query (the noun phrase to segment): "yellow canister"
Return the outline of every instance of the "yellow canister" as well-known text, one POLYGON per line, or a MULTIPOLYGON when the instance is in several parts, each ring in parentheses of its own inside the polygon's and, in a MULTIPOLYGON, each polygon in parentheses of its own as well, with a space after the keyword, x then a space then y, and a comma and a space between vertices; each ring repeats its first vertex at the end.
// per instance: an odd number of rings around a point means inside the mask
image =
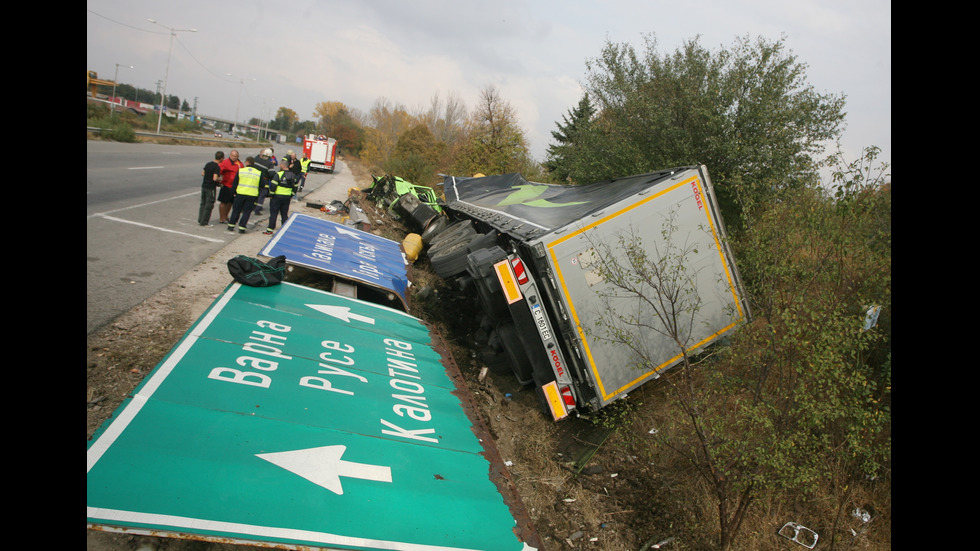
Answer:
POLYGON ((411 233, 405 236, 405 238, 402 243, 402 247, 409 262, 413 262, 417 259, 422 247, 422 239, 419 234, 411 233))

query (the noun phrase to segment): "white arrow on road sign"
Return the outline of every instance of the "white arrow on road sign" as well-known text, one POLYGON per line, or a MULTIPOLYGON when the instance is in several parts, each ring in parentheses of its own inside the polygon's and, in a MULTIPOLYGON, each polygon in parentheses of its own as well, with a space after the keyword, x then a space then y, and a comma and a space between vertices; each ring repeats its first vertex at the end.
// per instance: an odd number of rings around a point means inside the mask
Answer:
POLYGON ((298 475, 339 495, 343 494, 340 476, 380 482, 392 482, 390 467, 381 466, 344 461, 340 458, 347 449, 343 444, 322 447, 255 455, 261 458, 298 475))
POLYGON ((326 305, 306 304, 306 306, 323 313, 342 320, 349 323, 352 320, 358 320, 373 325, 376 321, 372 318, 357 314, 351 313, 349 307, 326 305))

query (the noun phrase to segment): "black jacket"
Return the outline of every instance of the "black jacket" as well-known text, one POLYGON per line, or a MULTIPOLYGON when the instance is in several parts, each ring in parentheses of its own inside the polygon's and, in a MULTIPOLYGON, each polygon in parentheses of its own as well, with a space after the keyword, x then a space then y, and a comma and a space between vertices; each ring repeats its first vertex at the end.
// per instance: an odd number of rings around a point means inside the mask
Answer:
POLYGON ((263 172, 262 175, 260 186, 267 185, 272 176, 276 174, 277 170, 271 158, 264 158, 260 156, 254 157, 253 166, 263 172))

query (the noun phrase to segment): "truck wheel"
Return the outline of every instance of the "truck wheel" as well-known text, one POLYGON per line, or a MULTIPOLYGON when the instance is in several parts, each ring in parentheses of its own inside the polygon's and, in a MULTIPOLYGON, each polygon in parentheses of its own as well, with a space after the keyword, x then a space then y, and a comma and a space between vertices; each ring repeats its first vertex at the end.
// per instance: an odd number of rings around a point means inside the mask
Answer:
POLYGON ((473 240, 478 239, 470 236, 448 244, 441 248, 436 255, 430 257, 430 262, 435 273, 443 278, 449 278, 458 274, 465 272, 468 264, 467 259, 469 252, 468 247, 473 240))
POLYGON ((487 248, 495 244, 497 236, 495 230, 485 234, 481 234, 447 244, 439 249, 434 256, 430 256, 430 263, 439 277, 447 278, 457 275, 466 271, 468 266, 468 255, 475 251, 487 248))
POLYGON ((430 246, 434 246, 444 240, 457 235, 457 232, 465 231, 468 229, 475 231, 472 227, 472 221, 468 219, 451 224, 447 227, 430 241, 430 246))
POLYGON ((463 242, 467 244, 475 237, 476 233, 471 227, 466 230, 460 232, 456 235, 439 241, 438 243, 430 245, 429 249, 427 253, 430 259, 437 256, 448 248, 463 242))
POLYGON ((424 245, 429 245, 432 239, 443 232, 448 225, 447 219, 443 216, 439 216, 431 221, 425 227, 421 235, 421 236, 424 245))

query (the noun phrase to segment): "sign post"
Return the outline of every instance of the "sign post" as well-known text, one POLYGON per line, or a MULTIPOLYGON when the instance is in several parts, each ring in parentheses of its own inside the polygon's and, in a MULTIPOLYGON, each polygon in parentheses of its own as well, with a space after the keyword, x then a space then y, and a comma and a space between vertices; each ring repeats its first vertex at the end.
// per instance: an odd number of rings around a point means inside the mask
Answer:
POLYGON ((538 536, 516 519, 524 516, 517 497, 500 491, 506 484, 490 478, 503 467, 488 461, 487 444, 476 436, 429 331, 418 319, 399 311, 288 283, 262 289, 232 284, 89 442, 87 488, 88 521, 91 527, 205 539, 363 549, 433 550, 532 550, 538 536))

